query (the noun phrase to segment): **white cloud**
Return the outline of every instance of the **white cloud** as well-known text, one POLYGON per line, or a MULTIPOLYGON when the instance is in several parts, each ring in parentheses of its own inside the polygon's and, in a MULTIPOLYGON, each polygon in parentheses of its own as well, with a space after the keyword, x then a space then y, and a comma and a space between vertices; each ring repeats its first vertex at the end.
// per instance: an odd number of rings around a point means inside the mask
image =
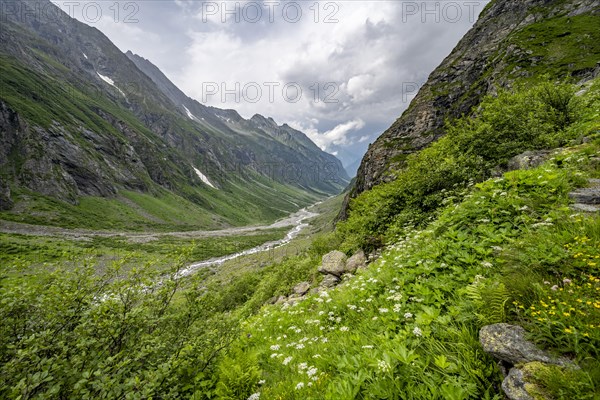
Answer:
POLYGON ((361 129, 365 127, 365 122, 359 118, 357 119, 348 121, 335 126, 335 127, 322 133, 318 131, 313 124, 304 127, 301 122, 295 121, 290 123, 290 126, 307 134, 311 140, 323 150, 338 153, 332 150, 332 146, 348 146, 357 142, 351 137, 351 133, 361 129))
MULTIPOLYGON (((130 49, 153 62, 188 95, 202 101, 208 85, 217 84, 218 92, 204 99, 210 105, 222 108, 234 108, 246 118, 259 113, 281 122, 295 121, 295 127, 305 132, 320 146, 333 151, 346 147, 340 154, 362 154, 368 142, 372 141, 402 113, 415 93, 403 94, 406 83, 422 84, 473 23, 466 6, 460 21, 437 20, 435 15, 406 14, 405 3, 397 0, 332 2, 328 1, 302 2, 303 17, 297 22, 291 23, 282 16, 284 1, 273 9, 274 20, 270 22, 268 9, 264 7, 262 18, 256 24, 244 21, 243 10, 239 22, 231 14, 222 22, 223 7, 233 8, 238 2, 242 7, 258 3, 254 1, 214 2, 220 9, 203 19, 203 2, 188 0, 167 1, 139 2, 138 24, 113 23, 105 18, 95 25, 109 36, 123 51, 130 49), (301 86, 302 95, 296 102, 288 100, 282 91, 285 84, 301 86), (324 19, 333 12, 337 23, 324 23, 324 19), (318 21, 315 23, 315 2, 319 7, 318 21), (236 91, 237 96, 228 92, 223 101, 223 90, 236 91), (261 91, 260 99, 255 97, 257 86, 261 91)), ((474 10, 481 11, 488 1, 484 0, 474 10)))

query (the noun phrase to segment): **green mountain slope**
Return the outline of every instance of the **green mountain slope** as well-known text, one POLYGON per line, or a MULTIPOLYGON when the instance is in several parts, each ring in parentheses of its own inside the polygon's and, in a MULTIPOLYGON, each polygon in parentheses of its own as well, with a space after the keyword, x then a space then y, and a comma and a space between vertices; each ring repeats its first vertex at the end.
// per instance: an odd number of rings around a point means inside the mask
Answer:
MULTIPOLYGON (((160 225, 160 218, 142 202, 130 199, 124 203, 119 194, 125 189, 159 199, 170 198, 162 209, 180 203, 193 212, 191 220, 202 222, 200 226, 214 227, 272 220, 326 196, 339 192, 348 179, 339 161, 314 146, 307 145, 303 133, 292 132, 300 138, 285 142, 254 127, 244 127, 235 132, 215 114, 223 110, 211 110, 211 124, 204 124, 189 118, 181 104, 176 104, 144 73, 100 32, 70 18, 56 7, 45 1, 18 1, 13 6, 33 10, 40 5, 53 12, 39 13, 5 13, 0 35, 0 139, 3 144, 0 154, 1 178, 3 218, 38 223, 42 222, 61 223, 61 214, 70 213, 79 214, 81 223, 87 219, 85 211, 78 205, 84 196, 108 198, 112 208, 120 208, 132 218, 106 220, 104 225, 126 224, 139 218, 149 225, 160 225), (31 203, 43 203, 45 210, 29 209, 31 203)), ((288 129, 274 125, 277 132, 288 129)))

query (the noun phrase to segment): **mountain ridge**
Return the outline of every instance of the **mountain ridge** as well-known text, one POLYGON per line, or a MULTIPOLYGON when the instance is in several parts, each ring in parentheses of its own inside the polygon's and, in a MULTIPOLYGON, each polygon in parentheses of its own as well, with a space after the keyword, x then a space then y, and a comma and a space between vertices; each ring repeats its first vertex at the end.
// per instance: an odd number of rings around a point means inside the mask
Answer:
MULTIPOLYGON (((120 190, 132 190, 155 196, 167 191, 194 203, 221 220, 236 224, 254 221, 253 213, 260 219, 272 219, 340 191, 349 180, 339 160, 314 146, 307 146, 305 136, 284 126, 265 132, 249 121, 242 127, 227 119, 238 112, 209 108, 189 98, 167 79, 161 87, 98 30, 71 18, 50 2, 29 0, 14 3, 26 9, 47 8, 52 11, 52 18, 44 19, 42 15, 5 15, 0 34, 0 123, 4 147, 0 153, 2 208, 13 209, 22 191, 27 190, 77 205, 81 196, 115 197, 120 190), (330 174, 311 176, 314 165, 330 174), (305 173, 292 173, 295 168, 305 173)), ((165 75, 156 68, 155 75, 165 75)))

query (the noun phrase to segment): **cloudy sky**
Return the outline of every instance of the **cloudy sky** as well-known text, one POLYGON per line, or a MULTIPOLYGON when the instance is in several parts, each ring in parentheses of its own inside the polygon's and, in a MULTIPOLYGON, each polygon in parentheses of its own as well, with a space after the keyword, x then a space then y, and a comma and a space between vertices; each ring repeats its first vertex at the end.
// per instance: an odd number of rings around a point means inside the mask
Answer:
POLYGON ((347 165, 359 161, 366 149, 402 112, 430 73, 448 54, 473 23, 488 1, 447 1, 352 0, 346 1, 309 0, 298 1, 274 0, 202 1, 198 0, 147 0, 138 2, 126 1, 53 1, 73 16, 101 30, 123 51, 130 50, 152 61, 178 86, 190 96, 208 105, 235 109, 246 119, 257 113, 272 117, 280 124, 286 123, 307 133, 321 148, 336 155, 347 165))

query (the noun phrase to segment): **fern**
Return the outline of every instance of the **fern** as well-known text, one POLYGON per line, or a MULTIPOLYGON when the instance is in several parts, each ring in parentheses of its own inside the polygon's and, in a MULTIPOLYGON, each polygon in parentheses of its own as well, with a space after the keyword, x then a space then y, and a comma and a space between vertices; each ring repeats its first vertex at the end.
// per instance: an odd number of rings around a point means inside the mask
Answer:
POLYGON ((510 295, 504 283, 490 282, 479 275, 474 282, 465 288, 465 293, 472 302, 474 306, 476 315, 482 324, 491 324, 505 322, 506 318, 506 305, 510 298, 510 295))

